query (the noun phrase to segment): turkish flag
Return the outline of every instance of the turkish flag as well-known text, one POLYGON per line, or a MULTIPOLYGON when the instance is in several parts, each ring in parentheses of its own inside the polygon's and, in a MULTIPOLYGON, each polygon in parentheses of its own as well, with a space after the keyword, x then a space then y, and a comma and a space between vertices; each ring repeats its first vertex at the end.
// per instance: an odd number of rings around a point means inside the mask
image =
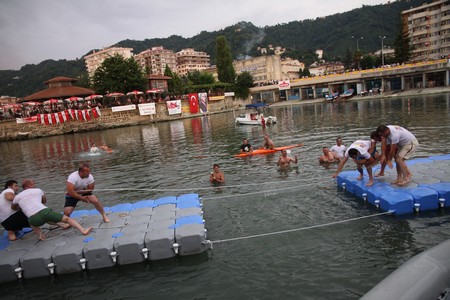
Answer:
POLYGON ((80 110, 75 111, 77 112, 76 117, 77 115, 77 120, 81 121, 85 120, 83 118, 83 112, 84 111, 80 110))
POLYGON ((199 112, 198 99, 198 94, 195 94, 193 93, 188 95, 189 97, 190 113, 197 113, 199 112))

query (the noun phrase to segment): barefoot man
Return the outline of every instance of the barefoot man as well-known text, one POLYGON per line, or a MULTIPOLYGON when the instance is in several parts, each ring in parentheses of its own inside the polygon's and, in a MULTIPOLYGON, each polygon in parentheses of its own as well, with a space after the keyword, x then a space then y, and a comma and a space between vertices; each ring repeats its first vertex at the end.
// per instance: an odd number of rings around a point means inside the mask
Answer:
POLYGON ((356 180, 363 180, 363 170, 362 166, 365 166, 369 177, 369 182, 365 185, 369 187, 374 184, 374 181, 372 173, 372 166, 376 163, 376 159, 374 158, 376 151, 374 150, 372 154, 368 152, 372 147, 372 142, 363 140, 357 140, 349 147, 345 153, 344 157, 341 161, 336 172, 331 177, 336 178, 345 165, 349 157, 353 159, 357 166, 357 169, 360 174, 356 180))
POLYGON ((15 209, 21 208, 24 214, 28 217, 29 223, 34 231, 38 236, 40 240, 44 240, 45 238, 41 231, 40 226, 46 223, 55 224, 60 222, 67 223, 61 226, 66 229, 71 226, 79 230, 83 235, 87 235, 92 229, 92 227, 85 229, 75 220, 69 217, 53 211, 52 209, 45 206, 46 200, 44 192, 40 189, 35 187, 35 182, 29 179, 25 179, 22 184, 23 191, 16 196, 13 201, 12 208, 15 209))
POLYGON ((277 165, 278 166, 281 168, 285 168, 289 167, 291 162, 296 163, 298 162, 297 155, 294 155, 294 158, 288 157, 287 154, 287 150, 281 150, 281 155, 278 160, 277 165))
POLYGON ((81 201, 93 204, 102 216, 104 222, 107 223, 110 221, 105 212, 102 204, 94 194, 93 196, 93 192, 95 185, 94 177, 90 172, 90 168, 87 163, 81 163, 78 170, 69 175, 66 185, 67 192, 66 195, 66 200, 64 210, 64 215, 70 216, 79 201, 81 201))
MULTIPOLYGON (((380 125, 377 129, 377 133, 384 138, 383 141, 390 146, 389 151, 383 152, 380 159, 381 163, 386 162, 392 168, 391 160, 394 158, 396 163, 397 179, 391 184, 396 184, 402 186, 407 184, 411 181, 412 175, 407 166, 404 160, 410 159, 416 150, 419 144, 415 136, 403 127, 394 125, 380 125)), ((382 144, 382 148, 386 148, 385 145, 382 144)))

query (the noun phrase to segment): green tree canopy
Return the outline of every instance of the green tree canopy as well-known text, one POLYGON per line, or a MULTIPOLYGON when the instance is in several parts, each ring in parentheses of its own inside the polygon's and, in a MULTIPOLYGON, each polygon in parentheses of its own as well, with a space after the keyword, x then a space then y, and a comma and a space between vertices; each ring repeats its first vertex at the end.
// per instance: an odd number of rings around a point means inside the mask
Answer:
POLYGON ((226 37, 222 35, 217 37, 216 42, 216 64, 217 68, 218 78, 220 82, 229 83, 234 83, 236 75, 233 65, 233 60, 229 46, 226 37))
POLYGON ((146 82, 145 74, 141 67, 137 63, 134 58, 129 58, 127 59, 119 55, 115 55, 104 60, 100 67, 95 72, 92 78, 93 86, 96 92, 101 94, 105 94, 109 92, 121 92, 125 93, 134 90, 144 90, 146 82))
POLYGON ((253 86, 254 85, 254 81, 253 77, 249 72, 245 71, 240 74, 237 77, 235 85, 235 96, 242 99, 247 99, 249 95, 249 88, 253 86))

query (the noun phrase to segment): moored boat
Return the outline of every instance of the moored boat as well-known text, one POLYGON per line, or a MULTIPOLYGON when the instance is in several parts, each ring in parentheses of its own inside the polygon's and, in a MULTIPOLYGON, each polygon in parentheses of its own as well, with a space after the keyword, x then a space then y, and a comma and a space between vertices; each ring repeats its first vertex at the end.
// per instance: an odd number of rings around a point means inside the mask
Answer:
POLYGON ((277 118, 273 116, 264 116, 262 112, 262 108, 267 107, 268 105, 264 103, 254 103, 256 104, 252 104, 246 105, 246 109, 250 109, 254 110, 251 112, 247 112, 243 114, 241 114, 235 118, 235 123, 243 125, 266 125, 273 124, 277 122, 277 118))

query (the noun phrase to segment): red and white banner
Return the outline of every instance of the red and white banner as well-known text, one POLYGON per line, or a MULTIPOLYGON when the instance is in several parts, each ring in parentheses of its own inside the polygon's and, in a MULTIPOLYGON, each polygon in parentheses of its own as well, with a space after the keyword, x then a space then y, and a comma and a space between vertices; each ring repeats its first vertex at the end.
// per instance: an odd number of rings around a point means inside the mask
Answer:
POLYGON ((290 80, 282 80, 284 81, 279 81, 278 86, 279 90, 286 90, 290 89, 290 80))
POLYGON ((93 117, 96 118, 100 117, 101 116, 101 112, 99 108, 100 107, 95 107, 91 109, 92 114, 93 112, 93 117))
POLYGON ((38 122, 38 116, 34 116, 32 117, 20 118, 16 118, 16 122, 20 124, 27 123, 38 122))
POLYGON ((168 113, 170 115, 177 114, 181 114, 182 111, 181 106, 181 100, 173 100, 169 101, 166 101, 167 105, 168 113))

